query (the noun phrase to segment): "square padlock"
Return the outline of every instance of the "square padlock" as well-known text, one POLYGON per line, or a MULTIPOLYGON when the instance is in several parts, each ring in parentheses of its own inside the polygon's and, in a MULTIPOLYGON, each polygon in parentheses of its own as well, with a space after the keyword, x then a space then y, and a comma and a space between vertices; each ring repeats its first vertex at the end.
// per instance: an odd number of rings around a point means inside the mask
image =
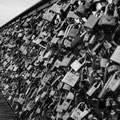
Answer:
POLYGON ((93 15, 90 15, 90 16, 87 21, 84 25, 86 28, 93 29, 97 23, 99 19, 99 18, 93 15))
POLYGON ((78 71, 82 65, 83 64, 80 64, 78 60, 75 60, 71 65, 72 69, 75 69, 73 70, 78 71))
POLYGON ((67 84, 73 87, 74 87, 74 86, 78 80, 79 78, 80 77, 70 72, 67 72, 62 81, 62 82, 67 84))

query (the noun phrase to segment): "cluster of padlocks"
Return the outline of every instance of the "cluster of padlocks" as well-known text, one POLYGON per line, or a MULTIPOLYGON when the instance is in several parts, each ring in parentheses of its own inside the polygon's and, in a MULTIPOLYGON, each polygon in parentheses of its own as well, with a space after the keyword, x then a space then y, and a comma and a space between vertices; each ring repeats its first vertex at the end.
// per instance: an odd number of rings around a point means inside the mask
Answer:
POLYGON ((7 28, 4 29, 0 34, 0 83, 2 92, 10 104, 18 118, 24 120, 120 120, 120 49, 120 4, 119 0, 60 0, 48 8, 41 10, 39 14, 32 15, 19 23, 16 22, 7 28))

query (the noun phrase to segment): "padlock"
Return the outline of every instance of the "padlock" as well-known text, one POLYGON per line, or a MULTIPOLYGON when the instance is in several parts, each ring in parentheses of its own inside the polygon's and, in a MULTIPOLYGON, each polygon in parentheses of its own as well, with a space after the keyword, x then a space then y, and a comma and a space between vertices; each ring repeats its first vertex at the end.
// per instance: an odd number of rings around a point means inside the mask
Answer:
POLYGON ((67 36, 70 37, 74 38, 78 35, 79 29, 73 28, 69 31, 69 32, 67 36))
POLYGON ((112 79, 109 84, 108 87, 111 91, 115 92, 116 90, 120 85, 120 81, 119 74, 120 74, 118 70, 116 73, 115 71, 115 73, 112 78, 112 79))
POLYGON ((103 43, 103 45, 105 48, 107 50, 111 48, 112 48, 112 44, 110 42, 106 41, 103 43))
POLYGON ((52 22, 55 17, 55 13, 53 13, 48 11, 43 15, 43 19, 48 20, 46 21, 52 22))
POLYGON ((63 103, 62 105, 62 109, 66 111, 67 111, 67 110, 69 107, 72 101, 71 99, 66 99, 63 103))
MULTIPOLYGON (((115 85, 115 83, 116 81, 115 81, 115 77, 116 77, 117 72, 114 73, 114 75, 112 75, 109 77, 108 81, 106 82, 99 95, 98 95, 98 98, 103 98, 107 92, 110 91, 112 89, 112 90, 116 90, 117 88, 120 85, 118 84, 118 86, 117 85, 115 85), (115 86, 114 85, 115 85, 115 86), (113 87, 113 88, 112 88, 113 87)), ((120 81, 118 80, 117 82, 119 83, 118 81, 120 81)))
POLYGON ((80 120, 83 119, 91 110, 87 108, 87 105, 84 102, 79 103, 78 106, 74 110, 72 113, 70 117, 75 120, 80 120), (82 107, 82 108, 81 107, 82 107), (82 109, 82 110, 81 109, 82 109))
POLYGON ((101 68, 105 68, 109 61, 107 61, 109 60, 105 58, 101 58, 100 62, 100 66, 101 68))
POLYGON ((25 101, 26 100, 21 97, 20 96, 17 102, 21 104, 22 106, 23 104, 25 101))
POLYGON ((71 47, 75 47, 78 43, 81 44, 82 44, 83 41, 82 40, 83 37, 86 33, 86 31, 84 32, 79 36, 80 35, 76 36, 76 38, 74 40, 73 42, 72 40, 71 47))
POLYGON ((119 57, 120 46, 117 46, 116 50, 115 50, 110 59, 113 61, 118 62, 116 63, 120 63, 120 55, 119 57))
POLYGON ((110 82, 111 78, 111 76, 105 85, 104 85, 101 91, 98 96, 99 99, 100 97, 100 99, 104 97, 105 95, 109 90, 108 89, 108 83, 110 82))
POLYGON ((58 38, 55 36, 54 36, 51 41, 51 43, 56 44, 58 42, 59 38, 58 38))
POLYGON ((61 61, 57 59, 54 64, 52 70, 54 67, 59 68, 61 65, 61 61))
POLYGON ((71 72, 67 72, 63 79, 62 78, 62 82, 67 84, 73 87, 75 85, 79 78, 80 77, 76 75, 71 72))
POLYGON ((93 29, 96 25, 99 19, 100 18, 93 15, 90 15, 87 21, 84 25, 86 28, 93 29))
POLYGON ((60 99, 57 105, 56 112, 60 112, 59 113, 63 112, 62 104, 64 100, 63 96, 64 98, 64 94, 61 94, 60 99))
POLYGON ((72 69, 76 71, 77 71, 85 64, 86 60, 83 59, 85 58, 83 57, 79 58, 79 59, 74 61, 71 65, 72 69), (79 61, 83 60, 85 61, 82 62, 82 63, 79 61))
POLYGON ((99 83, 94 83, 92 87, 88 90, 86 94, 89 96, 92 96, 98 89, 101 85, 101 83, 97 84, 99 83))
POLYGON ((90 34, 88 33, 87 32, 84 36, 83 40, 84 42, 88 42, 90 37, 90 34))
POLYGON ((66 48, 72 47, 71 46, 71 41, 68 39, 64 39, 64 43, 63 43, 66 48))
POLYGON ((30 111, 32 108, 33 110, 33 108, 35 105, 36 104, 32 101, 30 101, 27 106, 26 109, 26 110, 30 111))
POLYGON ((114 72, 118 70, 119 70, 119 66, 116 65, 112 65, 107 67, 107 72, 109 73, 114 72))
POLYGON ((64 35, 64 31, 62 30, 60 30, 57 36, 59 37, 63 37, 64 35))
POLYGON ((57 3, 52 6, 49 10, 50 11, 52 11, 58 14, 61 14, 60 9, 61 11, 61 5, 58 4, 59 0, 57 3))
MULTIPOLYGON (((64 57, 62 61, 60 66, 68 66, 70 62, 74 56, 72 53, 69 57, 65 56, 64 57)), ((68 55, 69 55, 69 54, 68 53, 68 55)))
POLYGON ((84 3, 80 3, 78 7, 75 12, 78 16, 87 16, 87 11, 85 6, 84 3))
POLYGON ((70 116, 70 113, 67 111, 66 111, 62 118, 64 120, 68 120, 70 116))
POLYGON ((42 39, 38 37, 32 41, 35 43, 38 44, 42 41, 42 39))
POLYGON ((79 19, 78 18, 80 17, 73 12, 74 11, 69 11, 69 14, 68 12, 67 18, 79 19))
POLYGON ((64 84, 62 88, 65 90, 68 90, 68 92, 71 88, 71 86, 67 84, 64 84))

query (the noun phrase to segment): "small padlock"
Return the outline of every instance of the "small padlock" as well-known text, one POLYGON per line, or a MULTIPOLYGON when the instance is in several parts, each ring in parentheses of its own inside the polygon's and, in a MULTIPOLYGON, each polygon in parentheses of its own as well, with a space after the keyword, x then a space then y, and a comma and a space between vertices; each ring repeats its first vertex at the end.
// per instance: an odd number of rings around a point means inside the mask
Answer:
POLYGON ((78 62, 82 59, 78 60, 76 60, 71 64, 72 70, 73 68, 76 72, 77 71, 84 65, 86 61, 83 61, 83 63, 78 62))
POLYGON ((102 84, 98 83, 100 84, 96 83, 94 83, 92 87, 88 90, 86 94, 89 96, 92 96, 95 92, 100 86, 102 84))
POLYGON ((62 105, 63 110, 65 110, 66 111, 69 107, 71 103, 74 98, 74 94, 71 92, 69 92, 68 95, 67 95, 65 100, 62 105))
POLYGON ((75 120, 80 120, 84 118, 91 110, 87 108, 87 106, 84 102, 80 102, 82 103, 79 103, 77 107, 75 108, 70 117, 74 119, 75 120))
POLYGON ((111 91, 115 92, 116 90, 120 85, 120 72, 119 71, 115 72, 115 73, 112 78, 112 79, 109 84, 109 87, 108 87, 111 91))

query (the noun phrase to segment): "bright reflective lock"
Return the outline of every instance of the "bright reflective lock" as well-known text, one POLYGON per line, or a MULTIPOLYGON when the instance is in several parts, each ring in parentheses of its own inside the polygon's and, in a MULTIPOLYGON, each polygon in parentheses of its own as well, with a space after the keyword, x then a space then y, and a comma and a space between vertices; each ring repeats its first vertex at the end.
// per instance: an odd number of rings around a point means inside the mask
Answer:
POLYGON ((62 81, 63 82, 73 87, 75 85, 79 78, 80 77, 76 75, 71 72, 67 72, 65 76, 62 81))

